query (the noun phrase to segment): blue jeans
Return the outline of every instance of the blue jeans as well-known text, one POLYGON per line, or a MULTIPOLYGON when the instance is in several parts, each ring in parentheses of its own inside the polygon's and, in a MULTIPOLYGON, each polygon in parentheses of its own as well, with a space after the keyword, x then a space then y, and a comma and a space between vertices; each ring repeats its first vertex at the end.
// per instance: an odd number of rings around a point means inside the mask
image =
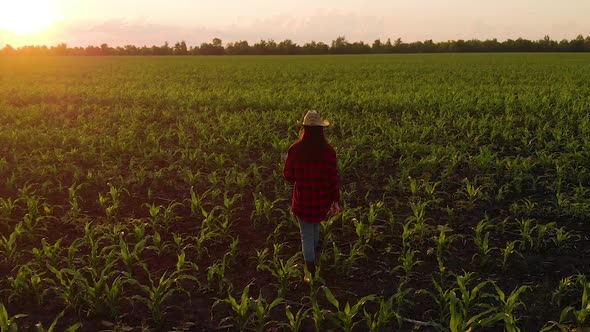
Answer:
POLYGON ((306 222, 298 218, 300 226, 300 231, 302 247, 305 262, 314 262, 316 258, 316 248, 319 244, 320 230, 320 223, 314 223, 306 222))

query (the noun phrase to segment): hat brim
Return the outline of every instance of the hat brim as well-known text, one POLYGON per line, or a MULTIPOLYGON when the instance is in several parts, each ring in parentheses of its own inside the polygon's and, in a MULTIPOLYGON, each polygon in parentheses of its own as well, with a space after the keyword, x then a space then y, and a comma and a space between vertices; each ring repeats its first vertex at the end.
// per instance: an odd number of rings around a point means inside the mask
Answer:
POLYGON ((301 126, 315 126, 326 127, 330 125, 330 122, 327 120, 322 120, 324 121, 320 124, 307 125, 303 122, 299 120, 297 120, 297 124, 301 126))

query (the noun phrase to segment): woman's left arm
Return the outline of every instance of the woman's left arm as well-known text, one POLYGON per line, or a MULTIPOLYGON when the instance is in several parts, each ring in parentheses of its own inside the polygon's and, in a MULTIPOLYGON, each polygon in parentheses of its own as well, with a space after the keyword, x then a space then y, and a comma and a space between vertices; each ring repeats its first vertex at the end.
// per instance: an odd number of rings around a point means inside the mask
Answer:
POLYGON ((341 184, 340 183, 340 177, 338 169, 337 159, 335 151, 332 148, 331 158, 329 158, 328 171, 329 169, 328 176, 328 181, 329 179, 331 189, 333 202, 339 203, 341 198, 340 195, 341 184))

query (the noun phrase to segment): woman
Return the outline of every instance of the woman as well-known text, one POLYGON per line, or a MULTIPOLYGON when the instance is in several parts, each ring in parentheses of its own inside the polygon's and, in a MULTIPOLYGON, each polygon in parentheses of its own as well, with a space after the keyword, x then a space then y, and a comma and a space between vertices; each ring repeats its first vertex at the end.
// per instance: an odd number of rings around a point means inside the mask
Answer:
MULTIPOLYGON (((335 216, 341 212, 339 203, 340 199, 340 186, 335 149, 326 141, 324 134, 324 127, 328 126, 330 122, 322 120, 319 114, 313 110, 307 112, 304 118, 302 136, 289 148, 283 172, 285 179, 295 185, 292 200, 292 211, 299 221, 302 246, 305 264, 312 277, 315 277, 316 263, 319 259, 320 222, 325 221, 330 210, 335 216)), ((305 278, 306 283, 311 280, 305 278)))

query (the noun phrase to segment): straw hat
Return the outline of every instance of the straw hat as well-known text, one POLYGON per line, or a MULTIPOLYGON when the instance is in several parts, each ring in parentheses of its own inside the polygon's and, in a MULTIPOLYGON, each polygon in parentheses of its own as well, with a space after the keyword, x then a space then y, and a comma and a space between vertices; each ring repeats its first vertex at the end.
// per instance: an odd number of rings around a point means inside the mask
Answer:
POLYGON ((320 126, 325 127, 330 125, 330 122, 321 118, 317 111, 313 110, 311 110, 306 113, 303 122, 299 121, 296 122, 300 125, 309 126, 320 126))

